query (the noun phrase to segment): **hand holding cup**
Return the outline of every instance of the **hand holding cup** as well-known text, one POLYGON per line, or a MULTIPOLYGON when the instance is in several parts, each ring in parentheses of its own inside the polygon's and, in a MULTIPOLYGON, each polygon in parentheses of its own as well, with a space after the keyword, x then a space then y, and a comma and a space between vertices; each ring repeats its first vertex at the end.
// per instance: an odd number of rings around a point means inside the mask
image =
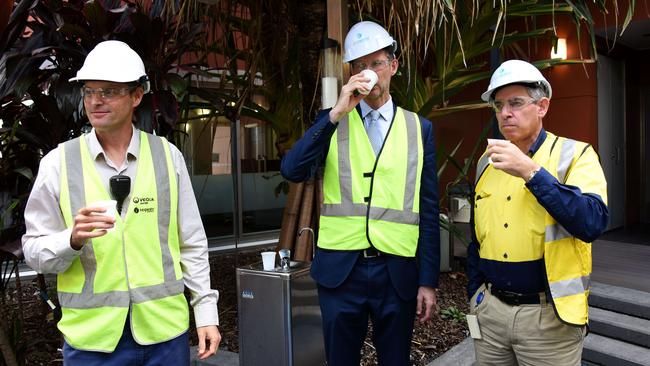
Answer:
POLYGON ((378 81, 378 77, 377 73, 372 70, 368 69, 366 69, 361 72, 365 78, 369 79, 371 80, 366 83, 366 90, 362 89, 356 89, 359 93, 364 95, 368 95, 378 81))

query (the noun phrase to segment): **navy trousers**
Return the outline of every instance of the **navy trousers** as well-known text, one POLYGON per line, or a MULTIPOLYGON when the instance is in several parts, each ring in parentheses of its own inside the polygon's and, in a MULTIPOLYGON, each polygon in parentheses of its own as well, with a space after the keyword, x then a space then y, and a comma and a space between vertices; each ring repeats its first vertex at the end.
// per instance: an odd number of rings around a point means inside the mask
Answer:
POLYGON ((417 299, 404 300, 399 297, 390 280, 384 257, 368 258, 360 257, 346 280, 337 288, 329 288, 319 285, 318 292, 322 316, 327 363, 331 366, 358 366, 360 362, 360 353, 367 331, 369 317, 373 326, 373 343, 377 351, 378 364, 382 366, 410 366, 410 348, 417 299))
POLYGON ((111 353, 77 350, 65 342, 63 348, 64 366, 186 366, 190 364, 189 343, 188 332, 186 332, 175 338, 165 342, 151 345, 141 345, 135 342, 131 333, 129 320, 128 318, 123 333, 115 350, 111 353))

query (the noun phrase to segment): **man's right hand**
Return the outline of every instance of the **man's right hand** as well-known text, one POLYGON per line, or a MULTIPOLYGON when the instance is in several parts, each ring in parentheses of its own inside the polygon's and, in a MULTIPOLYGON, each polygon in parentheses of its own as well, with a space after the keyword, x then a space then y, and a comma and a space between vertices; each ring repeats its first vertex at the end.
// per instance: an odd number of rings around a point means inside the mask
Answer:
POLYGON ((367 89, 367 83, 372 81, 361 72, 359 73, 351 76, 347 83, 342 88, 336 104, 330 111, 329 115, 331 123, 335 123, 340 120, 359 104, 360 101, 368 95, 354 92, 358 90, 365 90, 369 92, 367 89))
POLYGON ((115 219, 109 216, 102 215, 106 210, 105 208, 95 207, 85 207, 80 209, 75 217, 70 239, 70 246, 76 250, 80 250, 86 242, 87 240, 105 235, 108 229, 111 229, 114 225, 115 219))

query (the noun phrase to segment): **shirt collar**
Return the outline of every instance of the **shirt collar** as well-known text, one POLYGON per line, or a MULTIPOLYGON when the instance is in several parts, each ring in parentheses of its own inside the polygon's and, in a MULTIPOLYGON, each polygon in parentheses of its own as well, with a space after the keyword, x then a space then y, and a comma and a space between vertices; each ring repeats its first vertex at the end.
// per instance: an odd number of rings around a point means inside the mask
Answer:
MULTIPOLYGON (((390 121, 388 118, 393 110, 393 104, 392 97, 389 97, 389 100, 381 106, 378 110, 380 114, 386 121, 390 121)), ((361 115, 364 120, 368 114, 372 111, 372 108, 362 99, 359 104, 361 111, 361 115)))
MULTIPOLYGON (((106 159, 104 150, 98 140, 95 129, 93 128, 90 133, 87 134, 87 142, 90 153, 94 161, 101 155, 106 159)), ((133 131, 131 139, 129 145, 127 149, 127 158, 131 156, 137 159, 139 155, 140 145, 140 132, 137 128, 133 127, 133 131)))
POLYGON ((541 146, 545 140, 547 135, 546 131, 542 128, 536 140, 531 146, 529 150, 529 153, 532 157, 536 152, 541 146))

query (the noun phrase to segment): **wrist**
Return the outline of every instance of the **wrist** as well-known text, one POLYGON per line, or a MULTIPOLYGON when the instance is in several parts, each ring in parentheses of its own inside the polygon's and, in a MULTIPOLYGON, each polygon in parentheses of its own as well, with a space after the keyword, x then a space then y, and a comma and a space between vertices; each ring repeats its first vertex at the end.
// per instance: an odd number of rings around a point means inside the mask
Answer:
POLYGON ((337 111, 336 112, 334 108, 330 110, 329 115, 329 119, 331 123, 335 124, 339 122, 342 117, 345 114, 337 111))
POLYGON ((526 182, 527 183, 531 181, 534 177, 540 170, 541 168, 540 166, 536 166, 528 172, 528 173, 524 178, 526 182))

